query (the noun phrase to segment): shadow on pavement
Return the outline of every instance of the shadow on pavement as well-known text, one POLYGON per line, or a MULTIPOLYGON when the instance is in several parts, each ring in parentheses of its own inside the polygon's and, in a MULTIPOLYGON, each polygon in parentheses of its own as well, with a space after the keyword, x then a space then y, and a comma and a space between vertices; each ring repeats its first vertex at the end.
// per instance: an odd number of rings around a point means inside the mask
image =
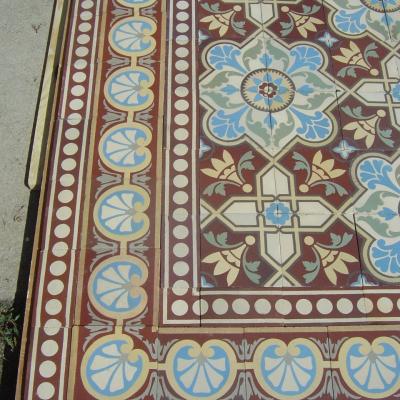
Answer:
POLYGON ((17 285, 13 306, 15 315, 19 315, 18 324, 20 334, 18 338, 18 343, 15 350, 11 351, 7 348, 4 355, 5 359, 3 362, 3 369, 0 386, 0 399, 7 400, 15 399, 15 393, 18 368, 20 343, 24 320, 24 316, 31 263, 32 252, 39 200, 40 191, 31 191, 29 200, 26 224, 24 233, 17 285))

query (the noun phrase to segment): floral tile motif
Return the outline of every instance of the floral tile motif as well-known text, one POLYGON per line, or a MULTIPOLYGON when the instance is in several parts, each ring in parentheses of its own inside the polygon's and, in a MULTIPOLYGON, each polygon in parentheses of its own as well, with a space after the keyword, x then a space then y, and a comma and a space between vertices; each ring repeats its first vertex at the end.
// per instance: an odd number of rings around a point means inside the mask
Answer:
POLYGON ((262 4, 256 1, 235 1, 217 2, 213 3, 209 1, 199 0, 198 5, 198 9, 199 31, 198 38, 201 42, 209 40, 217 40, 222 38, 236 40, 240 40, 249 35, 253 34, 259 26, 262 26, 264 22, 262 16, 262 4))
POLYGON ((365 1, 361 0, 339 1, 324 0, 324 4, 332 7, 332 11, 329 13, 328 20, 333 29, 345 36, 364 36, 368 34, 381 41, 390 41, 388 19, 391 19, 391 13, 397 11, 398 6, 396 1, 383 1, 379 0, 365 1))
POLYGON ((325 75, 326 64, 321 50, 315 45, 306 44, 292 45, 269 38, 263 43, 264 35, 258 35, 240 48, 228 43, 220 43, 209 48, 206 53, 207 75, 200 82, 200 96, 207 111, 203 126, 205 133, 213 140, 220 143, 224 142, 231 145, 243 140, 243 134, 258 145, 265 148, 268 153, 275 156, 277 152, 276 148, 282 148, 297 136, 307 142, 319 142, 330 137, 334 132, 333 122, 323 110, 336 103, 337 95, 340 91, 332 79, 325 75), (230 96, 235 96, 236 101, 228 101, 230 96), (307 97, 309 103, 307 107, 303 106, 307 97))
POLYGON ((371 329, 365 329, 352 337, 342 329, 328 328, 331 356, 332 373, 335 379, 332 380, 335 399, 345 399, 351 394, 363 399, 377 398, 384 399, 389 399, 398 394, 399 390, 398 372, 399 374, 398 337, 397 332, 389 329, 381 330, 378 337, 375 330, 376 326, 371 329))
POLYGON ((247 385, 250 399, 260 398, 266 393, 277 399, 284 399, 290 396, 302 398, 307 398, 313 394, 319 398, 328 399, 328 395, 331 391, 331 383, 329 379, 330 354, 328 348, 328 334, 327 329, 322 329, 318 332, 312 333, 307 339, 289 328, 278 337, 275 332, 266 332, 259 329, 245 329, 246 352, 248 359, 246 368, 249 374, 247 385))
POLYGON ((398 112, 393 106, 387 106, 386 99, 386 93, 380 92, 363 92, 363 97, 375 98, 374 104, 366 106, 362 99, 349 98, 345 99, 340 107, 340 128, 343 139, 351 146, 360 151, 374 151, 378 150, 386 152, 391 152, 398 148, 399 144, 399 133, 398 112))
POLYGON ((71 2, 62 77, 48 157, 32 276, 21 367, 21 398, 116 399, 299 399, 392 399, 400 396, 399 282, 399 200, 400 69, 398 1, 198 0, 82 0, 71 2))
POLYGON ((291 41, 295 41, 308 40, 313 42, 317 42, 321 36, 320 35, 327 25, 326 12, 324 5, 322 1, 294 1, 292 2, 286 2, 275 6, 275 19, 273 23, 267 25, 267 29, 275 36, 291 41))
POLYGON ((358 157, 359 161, 355 170, 355 181, 361 190, 358 199, 353 202, 354 214, 365 273, 372 278, 373 283, 377 278, 380 284, 398 285, 397 277, 398 271, 398 220, 399 187, 396 169, 398 157, 383 153, 374 153, 368 156, 358 157))

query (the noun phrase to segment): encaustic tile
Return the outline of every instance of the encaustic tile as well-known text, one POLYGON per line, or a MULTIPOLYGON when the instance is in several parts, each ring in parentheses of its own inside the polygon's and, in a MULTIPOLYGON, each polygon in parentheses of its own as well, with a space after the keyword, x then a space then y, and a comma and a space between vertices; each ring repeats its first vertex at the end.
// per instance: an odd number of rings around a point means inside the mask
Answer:
POLYGON ((247 399, 246 388, 244 384, 245 367, 244 352, 244 340, 243 329, 232 330, 221 337, 221 331, 217 329, 194 333, 188 329, 178 332, 166 331, 159 335, 162 349, 160 353, 159 365, 163 370, 160 376, 165 393, 173 393, 183 398, 194 399, 200 395, 215 398, 226 396, 236 399, 247 399))
POLYGON ((245 38, 252 35, 256 31, 263 26, 264 22, 263 5, 255 1, 244 0, 237 2, 222 2, 211 5, 208 1, 200 0, 197 8, 198 16, 198 38, 200 43, 208 41, 228 40, 240 42, 245 38))
POLYGON ((108 325, 117 326, 127 325, 135 327, 158 325, 153 319, 158 317, 158 301, 160 294, 158 273, 160 268, 157 255, 149 257, 142 253, 137 252, 133 253, 129 251, 124 254, 120 254, 117 248, 115 252, 98 253, 94 251, 82 260, 83 270, 81 274, 82 294, 75 312, 75 323, 79 325, 102 326, 108 325), (154 277, 149 275, 149 270, 153 271, 154 277))
POLYGON ((397 334, 397 330, 393 331, 391 327, 371 326, 369 327, 349 330, 338 328, 328 328, 331 355, 332 379, 334 399, 341 400, 353 395, 363 399, 377 398, 388 399, 395 397, 399 392, 400 387, 399 372, 399 338, 397 334))
POLYGON ((301 334, 286 327, 284 332, 277 330, 260 328, 256 329, 249 328, 245 330, 245 338, 246 370, 248 374, 246 382, 249 399, 269 397, 284 399, 295 394, 301 398, 308 398, 314 395, 326 400, 331 399, 332 387, 330 376, 330 358, 327 328, 323 328, 305 337, 305 328, 301 334))
POLYGON ((346 143, 348 147, 355 151, 375 151, 394 152, 398 146, 398 135, 400 124, 400 107, 400 99, 397 95, 398 78, 385 81, 380 80, 364 82, 362 81, 356 85, 351 95, 344 97, 339 106, 340 116, 339 128, 343 139, 346 143))
POLYGON ((32 398, 50 398, 54 396, 65 397, 67 394, 68 387, 62 383, 68 380, 68 374, 75 372, 69 366, 71 347, 71 339, 73 335, 73 329, 64 327, 60 320, 54 319, 49 321, 42 327, 36 327, 31 329, 28 336, 29 354, 28 352, 29 367, 24 371, 26 379, 26 396, 32 398))
MULTIPOLYGON (((378 192, 374 197, 382 197, 385 203, 380 207, 380 211, 368 212, 359 213, 355 215, 355 219, 357 231, 357 237, 359 245, 363 272, 370 286, 398 286, 399 265, 397 260, 398 254, 397 226, 394 220, 399 217, 391 211, 391 205, 388 196, 384 196, 382 192, 378 192), (386 219, 382 216, 386 214, 386 219)), ((367 199, 365 202, 365 208, 373 200, 364 195, 361 200, 367 199)))
POLYGON ((74 348, 77 353, 76 368, 75 374, 70 374, 70 382, 75 383, 71 387, 71 398, 77 398, 122 397, 139 396, 146 399, 156 399, 159 392, 159 365, 158 360, 161 349, 157 329, 151 328, 145 328, 140 331, 130 326, 118 326, 94 331, 89 327, 75 327, 75 333, 74 348))
POLYGON ((107 3, 100 13, 99 2, 74 2, 71 25, 48 170, 42 228, 40 232, 28 345, 30 357, 25 364, 28 397, 50 398, 60 392, 67 398, 220 399, 293 398, 391 398, 399 393, 399 342, 394 324, 399 321, 397 232, 398 228, 398 104, 399 59, 397 55, 397 7, 389 2, 350 1, 276 2, 250 0, 192 1, 119 0, 107 3))

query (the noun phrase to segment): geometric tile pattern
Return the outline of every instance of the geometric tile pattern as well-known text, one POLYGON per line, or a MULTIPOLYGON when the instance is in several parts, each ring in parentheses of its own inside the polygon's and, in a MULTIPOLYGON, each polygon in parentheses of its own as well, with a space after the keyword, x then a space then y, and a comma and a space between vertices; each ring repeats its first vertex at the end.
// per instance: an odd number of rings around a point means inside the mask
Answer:
POLYGON ((400 3, 395 1, 201 0, 77 0, 70 5, 69 27, 64 50, 62 77, 46 164, 26 320, 26 350, 19 367, 23 378, 23 397, 31 399, 270 399, 393 399, 400 395, 400 239, 400 62, 399 47, 400 3))

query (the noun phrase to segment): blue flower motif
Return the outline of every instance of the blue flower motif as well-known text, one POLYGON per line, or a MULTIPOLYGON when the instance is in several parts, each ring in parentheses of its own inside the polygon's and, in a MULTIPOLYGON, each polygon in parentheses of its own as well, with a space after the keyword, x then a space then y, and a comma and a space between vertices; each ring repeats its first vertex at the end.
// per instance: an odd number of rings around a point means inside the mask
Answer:
POLYGON ((137 239, 145 234, 149 228, 149 219, 145 212, 149 205, 150 201, 148 192, 139 186, 133 185, 129 189, 124 187, 120 188, 111 189, 105 193, 97 200, 94 212, 96 225, 107 236, 120 239, 125 238, 131 240, 137 239))
POLYGON ((178 386, 180 393, 185 394, 184 398, 188 398, 192 399, 196 398, 200 399, 205 398, 221 398, 218 394, 223 393, 225 387, 229 384, 231 368, 231 363, 230 358, 225 348, 216 341, 212 341, 205 343, 202 347, 192 342, 187 341, 187 344, 177 344, 178 349, 174 355, 171 354, 172 360, 172 371, 168 371, 178 386))
POLYGON ((358 168, 358 172, 360 180, 363 184, 366 184, 369 189, 375 189, 377 185, 383 186, 389 189, 398 194, 400 194, 400 187, 393 182, 389 176, 393 169, 391 165, 385 160, 378 158, 372 158, 364 161, 360 164, 358 168))
POLYGON ((392 282, 397 281, 400 277, 400 241, 398 241, 400 233, 399 227, 400 219, 399 211, 400 201, 400 182, 398 174, 399 168, 399 158, 392 163, 385 159, 376 156, 363 159, 358 165, 356 171, 358 180, 364 188, 362 193, 353 206, 357 213, 357 219, 358 225, 363 229, 359 232, 366 232, 372 240, 372 243, 367 241, 369 258, 372 273, 377 272, 376 276, 380 279, 392 282))
POLYGON ((151 132, 147 127, 137 124, 120 124, 110 130, 102 137, 100 147, 100 155, 105 163, 109 164, 113 169, 122 170, 137 171, 145 168, 151 162, 151 153, 147 147, 151 140, 151 132))
POLYGON ((245 127, 241 123, 241 117, 246 111, 247 107, 243 107, 235 112, 228 114, 222 110, 219 111, 212 117, 210 122, 214 132, 218 137, 228 140, 234 140, 241 136, 245 133, 245 127))
POLYGON ((148 89, 154 81, 154 77, 150 71, 140 67, 135 67, 135 69, 131 69, 129 68, 118 71, 112 75, 106 83, 105 92, 108 99, 112 104, 117 104, 119 108, 130 110, 140 110, 144 108, 153 101, 153 93, 148 89))
POLYGON ((102 314, 115 318, 126 318, 135 316, 142 312, 147 302, 147 295, 141 287, 147 278, 147 269, 145 265, 141 260, 129 257, 118 258, 113 261, 104 263, 95 269, 91 275, 88 292, 92 303, 102 314))
POLYGON ((348 159, 349 157, 353 152, 357 150, 357 148, 351 145, 345 140, 341 140, 338 146, 337 146, 332 150, 337 153, 344 159, 348 159))
POLYGON ((389 0, 385 3, 380 0, 326 0, 327 3, 337 9, 333 16, 333 23, 338 30, 348 35, 359 35, 368 32, 381 40, 389 41, 388 23, 387 19, 391 18, 390 13, 399 9, 399 4, 393 4, 393 0, 389 0))
POLYGON ((142 226, 143 222, 139 221, 135 218, 136 210, 140 208, 145 201, 143 197, 140 193, 125 190, 111 195, 104 199, 100 207, 99 219, 106 228, 116 232, 121 235, 126 234, 130 234, 135 231, 139 230, 142 226))
POLYGON ((148 358, 145 352, 139 349, 133 349, 133 343, 131 339, 124 335, 109 335, 97 341, 89 348, 84 357, 82 365, 82 374, 85 378, 84 384, 90 393, 96 398, 129 398, 131 394, 140 389, 146 378, 148 371, 148 358))
POLYGON ((230 44, 225 44, 221 45, 217 45, 211 49, 209 56, 209 60, 210 64, 214 66, 217 70, 221 70, 225 67, 229 67, 233 68, 242 73, 246 73, 246 71, 243 67, 238 61, 237 59, 241 54, 241 53, 238 47, 230 44))
POLYGON ((313 116, 310 116, 297 110, 293 109, 293 113, 299 118, 301 124, 301 128, 298 128, 297 131, 299 135, 304 137, 309 140, 317 140, 324 139, 328 137, 331 131, 331 122, 329 118, 324 114, 318 110, 313 116))
POLYGON ((299 69, 303 69, 307 68, 312 71, 316 71, 322 66, 323 62, 323 58, 321 53, 315 48, 311 46, 305 45, 299 45, 294 48, 290 53, 291 56, 294 56, 295 60, 291 67, 287 72, 289 75, 299 69))
POLYGON ((362 394, 364 398, 391 398, 398 386, 400 374, 400 364, 399 343, 392 338, 386 337, 379 337, 371 344, 365 338, 358 337, 348 340, 341 348, 339 356, 342 374, 346 376, 353 384, 357 393, 362 394))
POLYGON ((118 49, 119 52, 130 55, 134 54, 137 55, 141 55, 148 54, 155 47, 155 40, 151 36, 155 31, 155 26, 153 21, 149 19, 144 19, 144 17, 137 18, 133 17, 134 18, 125 19, 114 26, 111 32, 111 44, 118 49))
POLYGON ((318 348, 312 343, 306 339, 296 339, 287 345, 283 341, 276 339, 270 339, 261 344, 257 351, 256 359, 260 360, 255 371, 260 384, 275 398, 283 399, 290 398, 297 398, 301 399, 308 398, 312 392, 319 383, 321 378, 321 363, 322 359, 318 348))
POLYGON ((290 210, 284 203, 278 202, 274 202, 269 205, 265 210, 265 216, 266 220, 271 222, 274 225, 281 226, 285 224, 291 217, 292 214, 290 210))
POLYGON ((343 32, 351 34, 356 34, 364 32, 368 26, 363 22, 364 20, 363 18, 368 10, 364 8, 361 8, 354 12, 350 12, 343 10, 341 10, 335 15, 334 20, 335 25, 343 32))
POLYGON ((377 269, 382 273, 387 276, 400 277, 400 241, 395 242, 390 244, 386 243, 383 239, 380 239, 372 246, 371 251, 372 256, 374 260, 374 264, 377 269))
POLYGON ((318 40, 325 44, 327 47, 331 48, 339 40, 334 37, 328 32, 324 32, 324 34, 322 37, 318 38, 318 40))

